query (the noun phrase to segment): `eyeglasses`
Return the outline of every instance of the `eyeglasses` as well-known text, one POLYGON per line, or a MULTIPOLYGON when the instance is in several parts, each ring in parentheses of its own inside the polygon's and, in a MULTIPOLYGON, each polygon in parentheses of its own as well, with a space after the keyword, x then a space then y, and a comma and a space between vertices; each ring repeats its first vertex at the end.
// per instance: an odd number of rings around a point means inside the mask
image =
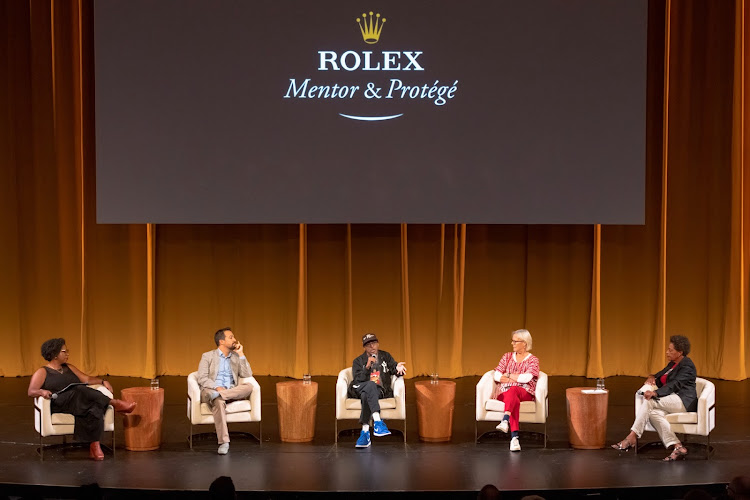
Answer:
POLYGON ((70 351, 69 350, 61 349, 61 351, 59 352, 69 354, 70 351))
POLYGON ((512 344, 524 342, 525 344, 525 341, 523 340, 511 340, 511 342, 512 344))

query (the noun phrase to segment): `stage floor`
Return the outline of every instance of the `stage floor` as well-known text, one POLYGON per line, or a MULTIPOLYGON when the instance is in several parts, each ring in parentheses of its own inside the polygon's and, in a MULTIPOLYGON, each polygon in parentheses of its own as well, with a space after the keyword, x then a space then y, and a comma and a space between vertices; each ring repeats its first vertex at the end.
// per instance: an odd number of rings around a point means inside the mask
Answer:
MULTIPOLYGON (((212 480, 221 475, 231 476, 242 498, 322 498, 337 493, 372 495, 365 492, 388 492, 396 496, 420 496, 434 498, 476 498, 476 491, 489 482, 504 491, 504 498, 518 498, 524 494, 537 493, 549 499, 595 495, 612 498, 677 498, 686 490, 675 486, 702 486, 716 493, 733 476, 750 473, 750 382, 715 381, 717 390, 716 428, 710 439, 715 452, 707 462, 697 436, 686 461, 677 463, 660 463, 667 451, 658 446, 638 455, 611 450, 573 450, 568 446, 565 393, 566 387, 593 386, 595 381, 579 377, 550 377, 547 449, 532 435, 521 434, 521 453, 510 453, 506 435, 489 436, 474 445, 474 389, 479 377, 458 378, 452 442, 446 443, 419 442, 413 384, 420 378, 407 380, 407 444, 396 431, 392 436, 374 439, 370 449, 354 449, 355 434, 341 436, 338 445, 334 445, 334 377, 316 377, 319 387, 315 441, 308 444, 282 444, 279 438, 275 383, 286 379, 275 377, 258 377, 263 399, 263 442, 233 436, 229 455, 219 457, 213 427, 199 428, 213 433, 196 443, 191 452, 186 439, 189 427, 186 415, 186 377, 161 377, 161 385, 165 390, 164 424, 161 450, 148 452, 125 451, 121 417, 117 417, 117 458, 107 451, 104 462, 89 461, 86 448, 67 447, 46 450, 44 463, 37 456, 38 436, 34 430, 32 400, 26 396, 29 377, 0 378, 0 410, 3 416, 0 428, 0 487, 7 496, 33 494, 49 497, 76 497, 74 487, 96 482, 112 497, 139 495, 147 497, 165 489, 186 498, 206 491, 212 480)), ((633 394, 643 380, 632 377, 613 377, 606 380, 609 391, 608 444, 625 437, 633 419, 633 394)), ((148 385, 148 379, 111 377, 117 395, 122 388, 148 385)), ((235 424, 230 430, 257 431, 257 425, 235 424)), ((657 439, 656 433, 647 433, 643 442, 657 439)))

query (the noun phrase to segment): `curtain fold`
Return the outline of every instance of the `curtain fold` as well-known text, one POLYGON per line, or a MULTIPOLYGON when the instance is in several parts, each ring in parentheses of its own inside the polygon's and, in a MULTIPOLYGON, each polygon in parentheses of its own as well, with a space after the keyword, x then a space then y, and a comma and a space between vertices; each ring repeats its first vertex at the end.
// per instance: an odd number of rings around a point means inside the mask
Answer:
POLYGON ((149 377, 162 374, 184 375, 195 370, 201 353, 214 348, 213 334, 219 327, 232 326, 256 373, 297 377, 305 373, 334 376, 362 351, 360 336, 371 330, 379 336, 381 347, 407 363, 408 376, 436 373, 445 378, 480 374, 496 365, 516 328, 529 328, 543 370, 552 375, 644 375, 661 367, 670 334, 689 336, 699 375, 740 381, 748 377, 748 259, 750 255, 748 91, 749 15, 746 0, 650 0, 648 28, 645 181, 645 226, 546 226, 441 224, 219 225, 97 225, 94 131, 93 0, 0 0, 0 57, 10 78, 0 79, 0 323, 6 349, 0 355, 0 376, 28 375, 43 363, 38 347, 47 338, 65 336, 75 364, 90 373, 149 377))

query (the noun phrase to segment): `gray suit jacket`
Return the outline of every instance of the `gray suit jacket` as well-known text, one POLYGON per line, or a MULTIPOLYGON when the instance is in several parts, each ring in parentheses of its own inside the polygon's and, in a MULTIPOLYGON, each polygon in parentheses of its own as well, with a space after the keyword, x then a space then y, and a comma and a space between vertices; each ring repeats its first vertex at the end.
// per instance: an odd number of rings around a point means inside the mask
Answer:
MULTIPOLYGON (((203 354, 200 361, 197 376, 197 381, 201 389, 206 389, 210 390, 215 389, 218 370, 220 365, 219 350, 215 349, 203 354)), ((230 352, 230 364, 235 384, 239 383, 239 378, 244 378, 252 376, 252 371, 247 359, 240 359, 240 356, 234 352, 230 352)), ((208 391, 201 390, 201 397, 202 402, 208 402, 208 391), (203 401, 204 397, 207 400, 203 401)))

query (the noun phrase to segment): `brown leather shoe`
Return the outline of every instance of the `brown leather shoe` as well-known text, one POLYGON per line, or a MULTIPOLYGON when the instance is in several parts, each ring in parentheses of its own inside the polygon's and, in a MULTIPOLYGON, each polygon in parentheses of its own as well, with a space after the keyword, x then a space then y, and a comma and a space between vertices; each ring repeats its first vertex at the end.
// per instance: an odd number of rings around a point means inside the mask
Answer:
POLYGON ((101 461, 104 460, 104 455, 101 449, 99 441, 95 441, 90 443, 90 458, 97 461, 101 461))
POLYGON ((111 399, 110 404, 114 409, 117 413, 123 413, 127 414, 132 412, 136 406, 136 402, 128 402, 116 399, 111 399))

